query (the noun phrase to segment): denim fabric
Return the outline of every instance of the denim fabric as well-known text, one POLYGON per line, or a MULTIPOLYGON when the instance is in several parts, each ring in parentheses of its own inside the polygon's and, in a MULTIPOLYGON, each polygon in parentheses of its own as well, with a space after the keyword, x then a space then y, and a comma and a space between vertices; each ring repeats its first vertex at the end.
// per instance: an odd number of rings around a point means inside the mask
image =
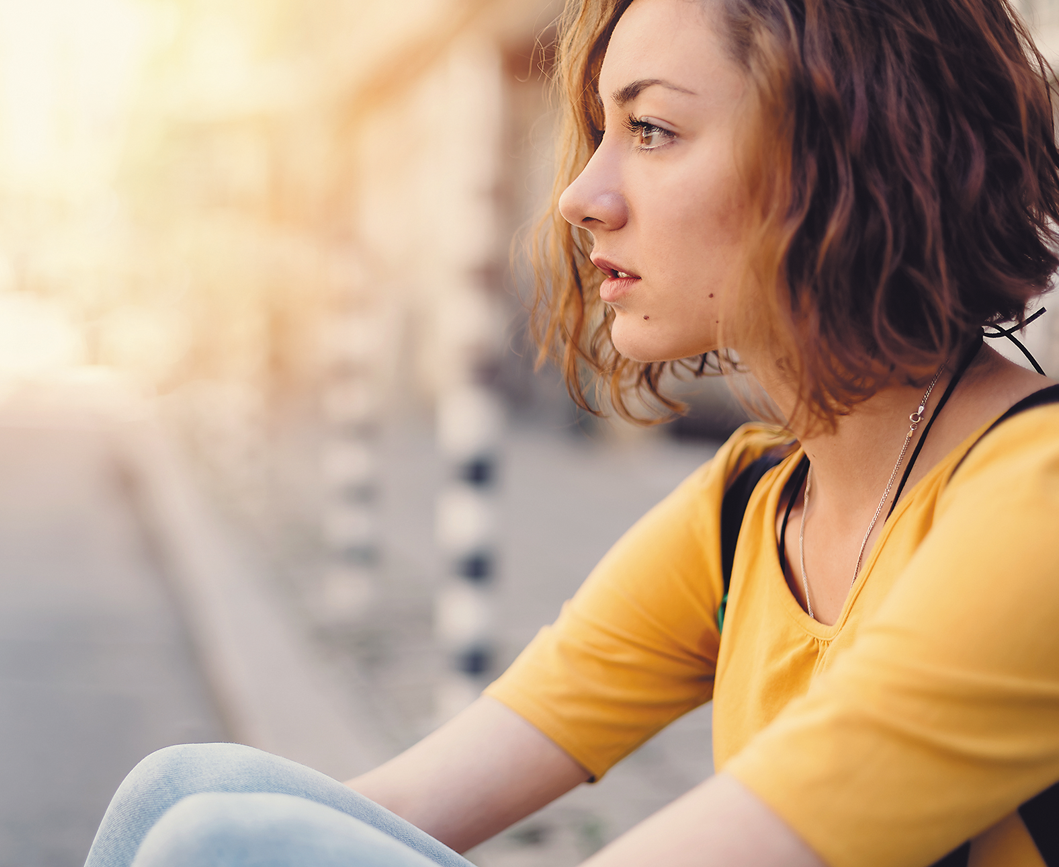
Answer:
POLYGON ((107 810, 84 867, 174 867, 178 864, 236 867, 294 867, 329 867, 340 863, 346 867, 471 867, 470 862, 428 835, 330 777, 299 764, 245 746, 228 744, 170 746, 143 759, 120 786, 107 810))

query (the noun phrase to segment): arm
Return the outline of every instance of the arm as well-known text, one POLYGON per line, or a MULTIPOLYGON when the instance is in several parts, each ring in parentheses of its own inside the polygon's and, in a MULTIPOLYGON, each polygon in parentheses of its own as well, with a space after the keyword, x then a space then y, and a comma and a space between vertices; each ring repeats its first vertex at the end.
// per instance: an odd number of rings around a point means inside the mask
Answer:
POLYGON ((735 779, 722 773, 708 780, 634 828, 584 863, 583 867, 636 867, 647 864, 663 864, 667 867, 811 867, 825 867, 824 862, 758 798, 735 779))
POLYGON ((501 703, 484 696, 448 723, 390 761, 346 784, 458 851, 465 851, 533 812, 588 779, 590 774, 546 736, 501 703))
MULTIPOLYGON (((394 759, 346 784, 458 851, 465 851, 540 808, 589 778, 589 773, 539 731, 503 705, 486 697, 394 759)), ((627 833, 585 863, 585 867, 632 867, 659 862, 673 867, 701 867, 714 864, 735 867, 823 867, 823 862, 766 806, 735 779, 722 774, 707 781, 627 833)))
POLYGON ((570 790, 594 773, 598 776, 669 722, 710 698, 717 647, 716 612, 723 590, 719 565, 718 522, 708 515, 721 501, 730 463, 737 467, 777 440, 773 433, 749 426, 625 535, 599 565, 553 627, 545 629, 488 692, 497 698, 484 697, 429 737, 391 761, 347 784, 458 851, 465 851, 570 790))

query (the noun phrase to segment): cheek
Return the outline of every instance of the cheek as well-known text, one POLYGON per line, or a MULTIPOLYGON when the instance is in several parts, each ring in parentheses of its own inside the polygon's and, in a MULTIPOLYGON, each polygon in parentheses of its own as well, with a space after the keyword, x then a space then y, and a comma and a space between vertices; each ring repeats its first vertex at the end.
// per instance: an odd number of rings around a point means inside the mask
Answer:
POLYGON ((719 316, 729 313, 728 303, 740 276, 744 251, 742 224, 737 210, 726 197, 711 202, 697 201, 683 208, 673 208, 662 233, 654 239, 655 249, 663 253, 660 262, 661 285, 666 289, 665 294, 688 314, 719 316))
POLYGON ((741 234, 727 219, 727 212, 707 208, 687 211, 685 215, 699 231, 687 232, 687 223, 676 222, 667 237, 659 240, 658 250, 667 254, 655 288, 637 315, 619 317, 624 333, 615 337, 638 345, 629 349, 645 357, 655 353, 657 359, 688 357, 719 348, 739 332, 743 311, 739 299, 742 255, 741 234))
POLYGON ((742 250, 742 244, 745 207, 741 186, 736 183, 734 171, 717 176, 716 172, 690 173, 656 192, 654 243, 666 251, 666 266, 679 268, 685 275, 709 281, 730 270, 742 250))
POLYGON ((739 330, 740 306, 736 297, 742 271, 745 203, 735 170, 718 171, 718 165, 731 165, 731 154, 707 153, 678 172, 660 170, 645 178, 637 194, 640 248, 646 252, 652 265, 652 286, 633 306, 618 312, 611 332, 614 345, 624 356, 643 362, 689 357, 720 347, 722 328, 726 343, 739 330))

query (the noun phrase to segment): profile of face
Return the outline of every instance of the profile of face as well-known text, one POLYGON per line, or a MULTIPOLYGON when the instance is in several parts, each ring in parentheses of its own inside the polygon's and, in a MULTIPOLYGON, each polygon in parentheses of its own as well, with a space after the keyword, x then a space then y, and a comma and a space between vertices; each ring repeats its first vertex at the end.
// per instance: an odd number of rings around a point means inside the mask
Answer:
POLYGON ((635 0, 616 25, 598 78, 606 130, 590 162, 560 197, 560 212, 569 223, 592 233, 592 262, 606 274, 599 293, 615 314, 611 335, 615 348, 624 356, 641 362, 679 359, 718 349, 720 321, 724 320, 726 343, 731 346, 729 325, 737 324, 737 288, 741 267, 745 190, 738 177, 735 152, 739 107, 746 85, 744 74, 727 53, 706 5, 698 0, 635 0))

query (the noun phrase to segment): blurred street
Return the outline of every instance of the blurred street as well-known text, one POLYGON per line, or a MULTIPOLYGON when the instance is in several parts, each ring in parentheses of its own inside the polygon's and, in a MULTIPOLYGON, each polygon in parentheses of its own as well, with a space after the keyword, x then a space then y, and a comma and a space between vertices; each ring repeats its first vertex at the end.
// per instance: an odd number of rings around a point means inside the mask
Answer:
MULTIPOLYGON (((79 867, 110 795, 137 759, 162 746, 185 741, 239 740, 291 755, 341 777, 352 775, 423 734, 433 723, 433 683, 444 665, 431 634, 432 482, 442 474, 429 431, 408 423, 388 437, 382 466, 386 550, 395 552, 362 623, 319 626, 241 532, 196 489, 187 465, 169 451, 171 466, 160 468, 160 432, 123 404, 78 406, 68 396, 85 388, 66 386, 6 400, 0 419, 0 867, 79 867)), ((502 464, 502 574, 495 591, 496 625, 504 663, 547 621, 617 534, 710 453, 655 437, 635 444, 594 442, 578 431, 530 428, 511 432, 502 464)), ((709 716, 700 710, 623 764, 597 786, 586 786, 471 854, 479 865, 571 865, 711 772, 709 716)))

